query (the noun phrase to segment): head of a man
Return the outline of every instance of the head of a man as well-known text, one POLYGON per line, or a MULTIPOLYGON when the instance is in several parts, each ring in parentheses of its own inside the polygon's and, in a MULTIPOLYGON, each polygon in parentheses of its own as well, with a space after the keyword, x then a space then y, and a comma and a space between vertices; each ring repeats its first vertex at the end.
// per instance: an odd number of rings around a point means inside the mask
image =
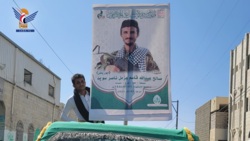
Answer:
POLYGON ((72 83, 74 88, 79 91, 84 90, 85 90, 85 88, 86 84, 84 75, 82 74, 76 73, 78 74, 74 74, 71 79, 72 83))
POLYGON ((137 38, 139 35, 139 28, 138 23, 137 21, 132 19, 127 19, 129 20, 124 20, 121 25, 120 32, 120 34, 125 44, 125 45, 130 46, 134 46, 137 38))

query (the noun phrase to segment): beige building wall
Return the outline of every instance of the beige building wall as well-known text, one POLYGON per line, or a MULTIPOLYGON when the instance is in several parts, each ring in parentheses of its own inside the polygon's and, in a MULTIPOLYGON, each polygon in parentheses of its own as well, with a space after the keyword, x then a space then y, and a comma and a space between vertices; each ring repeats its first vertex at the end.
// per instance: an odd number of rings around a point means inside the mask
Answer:
POLYGON ((247 140, 250 129, 249 123, 250 123, 249 111, 250 107, 249 108, 250 90, 250 53, 249 42, 250 38, 249 37, 249 33, 247 33, 242 41, 235 49, 231 51, 230 60, 230 78, 229 105, 230 103, 229 110, 229 124, 228 137, 229 141, 240 141, 247 140))
POLYGON ((2 33, 0 31, 0 141, 24 141, 33 140, 35 133, 41 130, 47 123, 47 122, 60 120, 60 115, 64 105, 60 101, 60 85, 61 79, 55 74, 41 63, 38 61, 31 55, 25 51, 2 33), (31 83, 27 82, 25 70, 31 71, 31 83), (49 89, 52 87, 54 89, 49 89))
POLYGON ((221 107, 220 106, 224 104, 224 105, 228 105, 228 98, 222 97, 217 97, 211 100, 211 112, 213 112, 220 109, 221 107))
POLYGON ((210 141, 227 141, 227 130, 223 129, 211 129, 210 132, 210 141))
POLYGON ((27 136, 29 126, 32 125, 35 131, 37 129, 41 130, 43 126, 47 124, 47 122, 51 121, 55 121, 59 120, 62 107, 60 107, 56 105, 38 97, 24 90, 14 86, 11 84, 5 81, 4 86, 4 93, 2 101, 3 101, 5 108, 5 135, 4 139, 8 139, 11 135, 15 139, 16 135, 15 135, 18 121, 19 122, 20 120, 22 124, 23 122, 23 131, 25 136, 23 137, 27 136))
POLYGON ((210 135, 210 120, 211 116, 210 118, 211 105, 211 101, 209 101, 203 105, 196 110, 195 115, 196 113, 195 127, 195 131, 196 135, 198 135, 200 140, 203 141, 209 141, 210 135))
POLYGON ((217 97, 209 101, 203 105, 196 110, 196 117, 195 132, 199 137, 201 141, 226 141, 227 139, 228 119, 228 98, 226 97, 217 97))
MULTIPOLYGON (((228 112, 218 110, 218 111, 215 112, 211 114, 211 120, 210 124, 211 122, 210 137, 210 141, 226 141, 227 139, 228 123, 228 112)), ((228 108, 227 105, 226 108, 228 108)), ((225 109, 224 107, 223 109, 225 109)))

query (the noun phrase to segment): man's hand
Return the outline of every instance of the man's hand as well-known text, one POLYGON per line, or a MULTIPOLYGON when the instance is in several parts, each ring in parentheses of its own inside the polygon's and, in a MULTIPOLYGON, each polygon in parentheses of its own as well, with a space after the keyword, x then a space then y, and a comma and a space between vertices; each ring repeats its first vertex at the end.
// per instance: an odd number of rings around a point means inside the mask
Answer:
POLYGON ((105 67, 105 71, 116 72, 120 72, 120 69, 114 65, 109 65, 105 67))

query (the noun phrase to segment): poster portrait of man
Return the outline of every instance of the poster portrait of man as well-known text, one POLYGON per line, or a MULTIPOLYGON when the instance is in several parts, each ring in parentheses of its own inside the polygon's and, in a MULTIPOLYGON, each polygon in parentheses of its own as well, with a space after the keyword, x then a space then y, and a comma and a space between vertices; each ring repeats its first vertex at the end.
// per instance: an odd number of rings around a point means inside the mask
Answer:
POLYGON ((138 46, 136 42, 136 41, 140 34, 140 29, 138 23, 135 19, 127 19, 121 22, 120 35, 124 43, 122 47, 119 50, 112 52, 110 56, 105 56, 105 54, 101 56, 100 61, 97 65, 96 68, 102 69, 106 71, 116 72, 141 71, 139 72, 151 71, 155 71, 159 72, 159 68, 157 64, 153 59, 153 57, 149 50, 149 49, 142 47, 138 46))
POLYGON ((170 80, 170 58, 169 11, 169 7, 168 3, 163 5, 97 5, 93 6, 93 41, 92 64, 92 87, 91 108, 90 117, 97 120, 100 115, 105 120, 162 120, 171 119, 171 107, 170 80), (151 118, 150 119, 146 113, 150 113, 151 118), (98 107, 94 102, 98 102, 98 107))

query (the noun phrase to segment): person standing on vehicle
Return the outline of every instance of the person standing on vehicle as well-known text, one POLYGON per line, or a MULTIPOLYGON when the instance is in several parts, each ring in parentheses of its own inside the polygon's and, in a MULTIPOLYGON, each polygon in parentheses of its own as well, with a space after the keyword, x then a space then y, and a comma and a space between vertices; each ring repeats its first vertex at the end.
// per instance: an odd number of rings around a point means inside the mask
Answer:
MULTIPOLYGON (((67 115, 69 114, 70 110, 73 110, 75 113, 78 119, 78 121, 91 122, 95 122, 89 120, 90 99, 90 88, 88 87, 86 87, 86 83, 84 75, 82 74, 76 73, 78 74, 74 74, 71 80, 74 88, 74 95, 69 98, 62 112, 61 116, 61 120, 66 121, 75 121, 67 115)), ((104 123, 104 121, 101 122, 104 123)))

